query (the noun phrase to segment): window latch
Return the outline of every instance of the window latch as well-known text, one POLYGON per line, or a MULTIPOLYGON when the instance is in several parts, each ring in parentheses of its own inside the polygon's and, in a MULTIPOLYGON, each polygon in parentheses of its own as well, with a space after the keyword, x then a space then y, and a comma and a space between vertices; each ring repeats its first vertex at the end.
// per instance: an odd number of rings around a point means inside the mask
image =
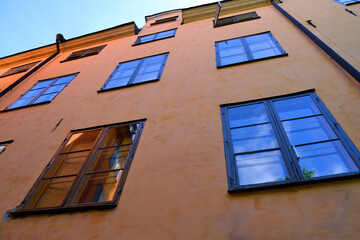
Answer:
POLYGON ((297 159, 301 158, 300 157, 297 151, 295 146, 292 146, 293 149, 296 155, 297 159))

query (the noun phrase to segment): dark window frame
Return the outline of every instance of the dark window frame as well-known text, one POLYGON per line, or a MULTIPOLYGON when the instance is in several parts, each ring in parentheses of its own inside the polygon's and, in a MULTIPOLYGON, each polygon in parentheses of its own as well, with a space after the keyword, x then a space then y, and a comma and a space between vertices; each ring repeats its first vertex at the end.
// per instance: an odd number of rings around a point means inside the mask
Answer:
POLYGON ((346 6, 350 6, 355 4, 359 4, 360 2, 360 0, 355 1, 357 2, 353 2, 347 3, 345 4, 337 0, 333 0, 336 2, 342 5, 346 6))
POLYGON ((83 58, 96 55, 100 53, 107 45, 106 43, 105 45, 103 45, 91 48, 78 51, 74 52, 73 52, 64 60, 59 62, 61 63, 70 61, 75 60, 82 58, 83 58), (99 49, 99 50, 95 52, 91 52, 95 49, 99 49), (81 55, 77 56, 75 55, 79 53, 83 53, 81 55))
POLYGON ((177 20, 179 16, 173 16, 175 17, 170 17, 156 20, 155 22, 150 24, 151 26, 154 25, 165 23, 173 21, 176 21, 177 20))
POLYGON ((310 96, 313 101, 326 121, 337 136, 356 166, 360 169, 360 153, 356 147, 315 92, 313 89, 306 91, 250 101, 220 105, 224 140, 225 158, 228 183, 228 192, 231 193, 256 190, 282 187, 332 181, 354 178, 360 178, 360 170, 353 172, 321 176, 310 178, 306 178, 300 173, 301 169, 297 162, 297 153, 292 149, 284 129, 273 105, 273 101, 295 98, 303 96, 310 96), (239 184, 238 176, 230 129, 230 123, 228 113, 227 114, 228 109, 235 108, 241 106, 247 106, 259 103, 265 103, 269 119, 276 138, 285 164, 291 177, 290 180, 243 185, 239 184))
POLYGON ((38 61, 26 64, 20 66, 14 67, 10 69, 1 75, 0 74, 0 78, 4 77, 9 76, 20 73, 25 72, 32 68, 37 64, 41 61, 40 60, 38 61), (26 68, 27 65, 31 65, 30 66, 26 68), (18 70, 15 70, 16 69, 18 70))
MULTIPOLYGON (((221 68, 227 67, 244 64, 260 61, 270 59, 288 56, 288 53, 284 50, 280 44, 270 31, 266 31, 264 32, 258 33, 234 38, 217 41, 215 43, 216 63, 218 69, 221 68), (257 35, 261 35, 262 34, 269 34, 273 42, 277 47, 277 49, 282 53, 280 54, 267 57, 252 59, 245 61, 222 65, 220 61, 220 51, 218 45, 218 43, 231 40, 244 38, 257 35)), ((251 55, 251 51, 248 49, 248 46, 245 46, 245 53, 248 57, 249 51, 251 55)))
POLYGON ((237 23, 249 21, 258 19, 262 18, 254 11, 252 12, 251 12, 240 14, 237 15, 218 19, 216 24, 215 25, 215 20, 212 20, 213 24, 213 28, 221 27, 224 26, 237 23), (245 17, 248 16, 250 17, 241 20, 237 20, 238 17, 245 17), (228 22, 225 21, 230 21, 228 22), (233 22, 230 22, 231 21, 233 22))
POLYGON ((71 130, 54 154, 26 195, 24 199, 16 209, 8 212, 12 217, 20 217, 28 215, 41 214, 48 214, 68 212, 88 210, 96 209, 100 210, 104 209, 115 208, 118 204, 133 159, 146 121, 146 118, 137 120, 113 124, 109 124, 95 127, 73 130, 71 130), (92 202, 72 204, 73 197, 74 197, 78 188, 81 184, 82 177, 86 175, 87 168, 96 154, 99 147, 104 139, 109 128, 113 127, 126 126, 133 124, 139 124, 135 139, 132 143, 132 146, 128 154, 127 159, 123 168, 123 172, 118 183, 112 201, 92 202), (47 172, 55 162, 62 151, 66 144, 73 134, 77 133, 94 131, 95 130, 100 130, 100 131, 89 152, 82 166, 77 174, 62 203, 60 207, 49 207, 30 209, 23 209, 34 193, 40 182, 44 179, 47 172))
POLYGON ((0 154, 4 152, 6 150, 7 146, 13 142, 15 141, 13 140, 7 140, 9 141, 4 141, 0 142, 0 146, 4 146, 4 148, 2 149, 0 149, 0 154))
POLYGON ((169 56, 169 52, 164 52, 166 53, 157 54, 145 57, 134 59, 131 60, 118 63, 117 65, 109 77, 102 86, 100 90, 97 91, 98 93, 110 91, 140 85, 158 81, 160 80, 164 70, 167 61, 169 56), (158 77, 154 79, 142 82, 137 83, 133 83, 145 59, 156 56, 160 56, 158 55, 166 55, 163 61, 161 69, 159 71, 158 77), (131 78, 127 84, 126 85, 110 88, 105 88, 105 87, 112 79, 112 78, 121 64, 128 63, 128 62, 137 61, 137 60, 141 60, 140 61, 134 72, 131 76, 131 78))
POLYGON ((177 28, 172 28, 174 29, 170 29, 163 31, 150 34, 141 36, 138 37, 135 42, 132 46, 135 46, 144 44, 157 41, 161 40, 175 37, 177 30, 177 28), (143 37, 152 36, 150 35, 155 35, 154 39, 155 38, 156 38, 158 34, 169 31, 172 31, 170 30, 175 30, 175 32, 173 36, 163 37, 165 38, 160 38, 145 42, 141 42, 141 38, 143 37))
POLYGON ((68 74, 52 78, 44 79, 38 81, 29 88, 26 92, 22 94, 14 101, 3 110, 0 112, 10 111, 25 108, 33 106, 41 105, 49 103, 55 99, 72 81, 79 73, 79 72, 76 73, 68 74), (46 92, 59 78, 70 76, 73 76, 74 74, 74 78, 64 86, 64 88, 60 91, 54 96, 53 96, 51 100, 46 101, 38 103, 34 103, 38 98, 42 96, 42 93, 46 92), (31 91, 36 84, 40 82, 44 82, 49 80, 53 80, 51 84, 50 84, 46 87, 27 104, 26 105, 14 108, 9 108, 12 106, 25 95, 30 91, 31 91))

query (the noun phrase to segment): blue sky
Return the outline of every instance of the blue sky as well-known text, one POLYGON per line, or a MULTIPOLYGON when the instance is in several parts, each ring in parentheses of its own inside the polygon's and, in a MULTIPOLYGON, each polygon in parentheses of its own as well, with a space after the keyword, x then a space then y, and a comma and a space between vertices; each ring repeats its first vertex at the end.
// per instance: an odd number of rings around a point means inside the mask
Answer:
POLYGON ((127 1, 119 0, 0 0, 0 58, 31 49, 54 43, 56 34, 61 32, 67 40, 68 39, 133 21, 134 21, 140 29, 145 23, 144 16, 156 13, 169 10, 194 6, 217 1, 213 0, 134 0, 127 1))

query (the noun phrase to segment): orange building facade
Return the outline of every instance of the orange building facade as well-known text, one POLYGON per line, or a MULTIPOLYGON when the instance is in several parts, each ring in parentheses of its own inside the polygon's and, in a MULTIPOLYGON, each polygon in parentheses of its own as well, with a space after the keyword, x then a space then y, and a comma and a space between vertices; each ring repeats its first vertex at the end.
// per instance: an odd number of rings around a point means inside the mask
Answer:
POLYGON ((346 6, 333 0, 289 0, 276 4, 341 57, 337 62, 280 12, 269 0, 233 0, 216 3, 159 13, 146 17, 146 24, 140 29, 132 22, 68 40, 57 38, 57 43, 0 59, 0 180, 0 210, 3 215, 0 225, 0 239, 357 239, 360 234, 359 180, 360 172, 360 93, 359 82, 360 56, 358 44, 360 39, 358 18, 344 9, 360 14, 360 4, 346 6))

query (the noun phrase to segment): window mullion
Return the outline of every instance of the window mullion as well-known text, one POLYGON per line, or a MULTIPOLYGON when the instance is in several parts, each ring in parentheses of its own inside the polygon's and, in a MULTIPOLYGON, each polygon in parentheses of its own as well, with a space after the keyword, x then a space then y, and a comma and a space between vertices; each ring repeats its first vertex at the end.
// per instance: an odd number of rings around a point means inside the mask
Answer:
MULTIPOLYGON (((46 87, 36 96, 32 99, 34 100, 32 100, 26 105, 32 105, 34 101, 35 102, 41 95, 42 97, 42 94, 52 86, 56 81, 57 80, 59 79, 57 78, 56 78, 52 81, 54 82, 52 82, 46 87)), ((31 90, 30 88, 29 92, 31 90)))
POLYGON ((268 114, 274 131, 274 133, 278 141, 280 149, 281 152, 285 162, 288 167, 289 173, 293 178, 291 180, 301 181, 302 177, 299 171, 300 167, 298 166, 296 153, 294 151, 288 139, 284 129, 280 120, 277 115, 275 108, 271 100, 270 101, 266 101, 266 107, 269 112, 268 114))
POLYGON ((74 180, 74 181, 67 194, 64 199, 64 201, 62 205, 64 207, 68 207, 71 203, 71 201, 78 187, 81 182, 82 178, 85 174, 88 167, 88 166, 95 155, 106 133, 107 128, 103 128, 99 133, 91 148, 91 149, 83 164, 74 180))
POLYGON ((248 58, 248 60, 253 60, 254 58, 252 54, 250 49, 246 40, 246 38, 240 38, 241 41, 246 54, 248 58))
POLYGON ((142 65, 146 58, 143 59, 142 58, 135 70, 132 76, 131 77, 131 78, 127 84, 127 85, 131 85, 134 81, 138 73, 139 72, 142 65))

